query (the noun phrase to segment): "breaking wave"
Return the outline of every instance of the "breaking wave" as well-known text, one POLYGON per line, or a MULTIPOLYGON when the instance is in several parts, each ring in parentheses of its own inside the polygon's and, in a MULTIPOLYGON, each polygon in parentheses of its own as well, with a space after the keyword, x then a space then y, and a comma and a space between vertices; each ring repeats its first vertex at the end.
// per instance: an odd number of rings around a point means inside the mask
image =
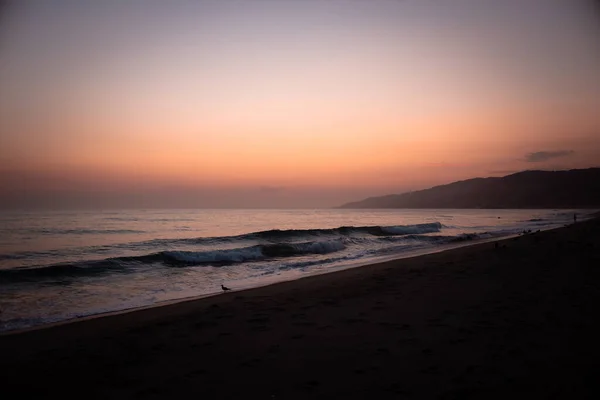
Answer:
POLYGON ((206 265, 219 266, 248 262, 316 254, 326 254, 344 250, 347 246, 341 241, 315 241, 313 242, 269 244, 230 249, 201 251, 163 251, 147 255, 111 258, 97 261, 92 261, 69 264, 60 264, 34 268, 27 268, 0 270, 0 281, 24 281, 37 280, 41 278, 65 278, 85 275, 90 276, 107 273, 124 272, 145 264, 162 264, 173 267, 196 266, 206 265))
MULTIPOLYGON (((362 252, 372 247, 378 248, 390 241, 414 241, 433 244, 440 242, 449 242, 459 238, 447 236, 432 236, 427 234, 440 232, 442 224, 437 222, 423 224, 390 226, 345 226, 336 228, 296 230, 267 230, 235 236, 187 239, 157 239, 152 241, 126 244, 130 248, 136 248, 139 255, 115 257, 91 261, 80 261, 72 263, 62 263, 24 268, 0 269, 0 283, 46 280, 69 280, 74 278, 135 271, 141 268, 163 267, 222 266, 261 261, 270 261, 305 256, 319 256, 346 250, 362 252), (143 253, 157 247, 165 250, 143 253), (178 249, 181 244, 185 244, 184 250, 178 249), (220 248, 225 244, 231 248, 220 248)), ((0 254, 0 259, 17 259, 31 254, 0 254)), ((346 251, 342 256, 347 257, 346 251)))
POLYGON ((315 241, 317 242, 267 244, 241 248, 200 252, 186 251, 168 251, 159 253, 166 263, 173 264, 199 265, 202 264, 221 264, 221 265, 276 258, 281 258, 315 254, 326 254, 344 250, 346 247, 342 241, 315 241))
POLYGON ((242 241, 263 241, 276 243, 282 241, 289 241, 318 238, 354 237, 359 236, 400 236, 404 235, 434 233, 440 232, 443 226, 440 222, 433 222, 413 225, 383 226, 345 226, 334 228, 312 229, 295 229, 283 230, 277 229, 254 232, 233 236, 213 237, 174 239, 158 239, 147 242, 145 244, 159 245, 182 244, 207 244, 228 243, 242 241))

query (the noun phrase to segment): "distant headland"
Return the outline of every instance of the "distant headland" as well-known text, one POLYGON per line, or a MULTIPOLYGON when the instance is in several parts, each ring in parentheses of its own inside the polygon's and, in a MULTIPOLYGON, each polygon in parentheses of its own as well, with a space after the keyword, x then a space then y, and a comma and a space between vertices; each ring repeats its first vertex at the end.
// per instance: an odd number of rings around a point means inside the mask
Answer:
POLYGON ((560 171, 524 171, 502 177, 475 178, 438 186, 423 190, 368 198, 363 200, 345 204, 339 207, 348 209, 357 208, 470 208, 497 209, 576 208, 600 208, 600 168, 589 168, 560 171))

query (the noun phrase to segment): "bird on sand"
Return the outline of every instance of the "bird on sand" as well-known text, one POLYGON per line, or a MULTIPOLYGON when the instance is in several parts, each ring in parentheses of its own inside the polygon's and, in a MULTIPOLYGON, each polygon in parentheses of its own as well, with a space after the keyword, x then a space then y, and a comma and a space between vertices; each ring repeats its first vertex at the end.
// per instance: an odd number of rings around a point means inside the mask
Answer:
POLYGON ((221 287, 224 293, 225 292, 230 291, 231 289, 227 287, 222 284, 221 283, 221 287))

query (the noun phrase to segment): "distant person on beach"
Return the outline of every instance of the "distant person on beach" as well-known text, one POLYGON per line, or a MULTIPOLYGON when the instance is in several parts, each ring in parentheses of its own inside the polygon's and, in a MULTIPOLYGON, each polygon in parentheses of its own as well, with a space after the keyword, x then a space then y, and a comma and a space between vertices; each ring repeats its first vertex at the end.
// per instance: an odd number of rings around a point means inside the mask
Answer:
POLYGON ((574 220, 574 223, 578 222, 577 221, 577 215, 578 214, 574 213, 574 218, 573 216, 574 220))

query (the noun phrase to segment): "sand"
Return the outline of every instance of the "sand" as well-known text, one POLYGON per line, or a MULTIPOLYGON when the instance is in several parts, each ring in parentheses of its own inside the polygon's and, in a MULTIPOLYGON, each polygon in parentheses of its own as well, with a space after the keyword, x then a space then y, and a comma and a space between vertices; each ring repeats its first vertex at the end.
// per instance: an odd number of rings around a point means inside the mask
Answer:
POLYGON ((262 398, 267 399, 364 399, 368 398, 503 399, 514 396, 536 398, 600 398, 600 219, 556 229, 493 243, 485 243, 439 253, 372 265, 260 288, 128 313, 76 322, 28 332, 0 336, 1 396, 32 394, 90 398, 146 398, 186 397, 216 399, 262 398))

